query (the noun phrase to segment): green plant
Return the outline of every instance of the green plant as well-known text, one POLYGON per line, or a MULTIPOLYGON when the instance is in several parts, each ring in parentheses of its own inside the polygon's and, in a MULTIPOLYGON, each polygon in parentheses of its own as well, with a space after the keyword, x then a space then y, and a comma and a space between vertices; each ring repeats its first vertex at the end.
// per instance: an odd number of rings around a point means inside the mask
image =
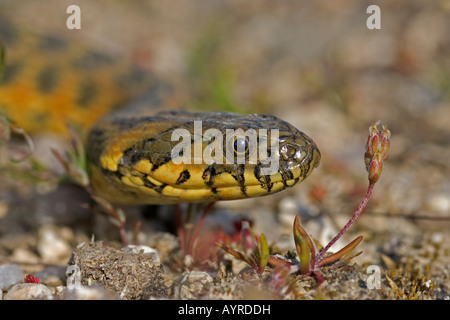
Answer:
POLYGON ((269 260, 269 248, 264 234, 262 234, 258 237, 256 237, 252 230, 248 221, 242 221, 241 238, 241 244, 244 252, 237 251, 221 243, 217 243, 217 245, 228 253, 232 255, 238 259, 243 261, 250 266, 253 270, 259 274, 262 274, 269 260))
POLYGON ((324 248, 319 255, 316 255, 316 249, 314 242, 304 229, 300 225, 298 216, 296 215, 293 226, 293 233, 295 245, 299 262, 298 265, 272 256, 270 256, 268 263, 276 268, 273 279, 271 281, 271 286, 275 287, 279 287, 280 277, 287 277, 286 270, 293 270, 298 273, 304 275, 314 275, 320 284, 324 281, 324 279, 319 269, 323 266, 343 258, 347 261, 363 252, 359 252, 356 254, 351 254, 351 251, 362 241, 363 237, 359 236, 340 250, 339 251, 324 258, 322 258, 322 253, 326 252, 324 248), (291 268, 292 265, 295 268, 291 268))

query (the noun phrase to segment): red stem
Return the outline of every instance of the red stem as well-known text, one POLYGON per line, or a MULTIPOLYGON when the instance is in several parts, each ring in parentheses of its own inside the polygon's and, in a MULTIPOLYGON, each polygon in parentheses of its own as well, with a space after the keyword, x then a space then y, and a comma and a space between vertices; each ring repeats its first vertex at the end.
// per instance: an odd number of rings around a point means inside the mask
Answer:
POLYGON ((197 236, 202 225, 207 214, 211 208, 214 204, 214 202, 210 202, 212 203, 208 203, 203 212, 195 227, 192 235, 189 241, 189 244, 187 254, 191 255, 194 242, 197 236))
POLYGON ((182 219, 182 213, 179 205, 175 203, 176 223, 177 232, 180 242, 180 247, 182 255, 183 257, 185 254, 185 237, 182 219))
POLYGON ((124 221, 120 221, 119 231, 121 240, 123 246, 127 246, 128 244, 128 242, 126 236, 126 230, 125 223, 124 221))
POLYGON ((317 266, 320 261, 323 257, 324 255, 336 241, 340 239, 342 236, 354 222, 360 215, 367 204, 371 194, 373 190, 374 184, 370 183, 366 192, 365 196, 363 200, 360 204, 358 208, 351 218, 343 228, 326 246, 315 259, 315 266, 317 266))

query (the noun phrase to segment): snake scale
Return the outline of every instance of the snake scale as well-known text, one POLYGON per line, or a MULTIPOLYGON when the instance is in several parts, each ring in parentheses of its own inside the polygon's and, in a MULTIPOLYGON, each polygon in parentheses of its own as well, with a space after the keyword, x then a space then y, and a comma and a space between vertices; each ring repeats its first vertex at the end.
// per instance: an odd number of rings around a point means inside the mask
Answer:
MULTIPOLYGON (((108 55, 89 50, 58 36, 48 35, 25 36, 6 19, 0 19, 0 42, 6 57, 0 84, 0 108, 30 133, 47 130, 64 134, 67 122, 76 128, 91 127, 85 139, 88 167, 92 186, 97 194, 114 204, 123 205, 146 204, 166 204, 241 199, 276 193, 292 186, 306 178, 320 162, 320 152, 313 140, 290 124, 272 115, 256 114, 247 115, 228 112, 205 112, 184 110, 169 87, 138 69, 108 55), (226 133, 237 128, 244 132, 265 130, 269 132, 265 137, 267 156, 277 160, 275 171, 268 174, 261 174, 265 165, 258 157, 256 162, 249 161, 253 149, 249 148, 249 137, 236 135, 230 138, 226 133), (201 146, 201 155, 218 138, 207 140, 195 133, 195 122, 201 122, 203 133, 212 128, 222 135, 214 158, 219 161, 210 162, 194 160, 196 147, 201 146), (190 153, 182 156, 192 157, 188 163, 175 163, 172 152, 179 142, 172 135, 180 129, 192 134, 190 153), (217 151, 230 148, 234 160, 241 153, 245 163, 231 162, 217 151), (271 132, 278 132, 274 141, 271 132)), ((261 136, 257 136, 256 142, 261 145, 261 136)))

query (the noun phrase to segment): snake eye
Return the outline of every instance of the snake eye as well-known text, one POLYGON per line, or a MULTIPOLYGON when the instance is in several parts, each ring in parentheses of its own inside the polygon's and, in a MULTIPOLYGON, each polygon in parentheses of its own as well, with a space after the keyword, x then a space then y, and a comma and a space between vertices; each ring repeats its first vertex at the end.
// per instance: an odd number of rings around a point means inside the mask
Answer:
POLYGON ((247 137, 235 137, 235 139, 233 143, 233 149, 236 155, 240 154, 244 154, 248 152, 249 146, 249 142, 247 137))
POLYGON ((242 164, 247 162, 252 163, 256 163, 257 159, 257 135, 256 130, 249 129, 249 130, 245 132, 241 129, 237 129, 227 133, 225 145, 226 155, 226 159, 228 164, 242 164))

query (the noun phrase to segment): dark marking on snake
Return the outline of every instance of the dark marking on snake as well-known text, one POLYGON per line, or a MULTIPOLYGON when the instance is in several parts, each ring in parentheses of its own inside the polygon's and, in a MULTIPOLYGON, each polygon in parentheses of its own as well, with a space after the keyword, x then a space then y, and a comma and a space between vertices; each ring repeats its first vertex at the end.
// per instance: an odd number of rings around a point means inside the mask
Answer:
POLYGON ((237 166, 238 171, 237 169, 235 172, 231 173, 233 177, 238 182, 240 186, 241 192, 244 196, 247 196, 246 189, 244 174, 245 170, 245 164, 240 164, 242 165, 237 166))
POLYGON ((38 48, 38 49, 46 51, 58 51, 66 49, 68 45, 66 41, 59 37, 51 35, 45 35, 39 39, 38 48))
POLYGON ((181 184, 185 182, 190 178, 190 174, 188 170, 185 170, 181 172, 176 182, 177 185, 181 184))
POLYGON ((16 64, 6 64, 4 67, 4 72, 2 76, 0 73, 0 78, 2 86, 3 86, 14 80, 19 74, 22 67, 22 63, 18 63, 16 64))
POLYGON ((38 73, 36 81, 37 83, 37 88, 41 93, 46 94, 47 94, 53 91, 56 87, 58 83, 59 71, 55 66, 50 65, 45 67, 38 73))
POLYGON ((254 174, 257 179, 261 184, 261 187, 266 190, 267 190, 268 193, 270 193, 273 186, 273 184, 271 181, 270 175, 261 175, 260 162, 255 166, 254 170, 254 174))
POLYGON ((159 193, 162 193, 163 189, 168 185, 164 183, 160 185, 157 185, 148 180, 145 174, 141 176, 141 178, 144 183, 145 186, 150 188, 159 193))
POLYGON ((98 89, 97 85, 93 82, 92 81, 88 81, 88 82, 81 83, 78 89, 76 101, 81 107, 87 107, 90 103, 98 94, 98 89))

